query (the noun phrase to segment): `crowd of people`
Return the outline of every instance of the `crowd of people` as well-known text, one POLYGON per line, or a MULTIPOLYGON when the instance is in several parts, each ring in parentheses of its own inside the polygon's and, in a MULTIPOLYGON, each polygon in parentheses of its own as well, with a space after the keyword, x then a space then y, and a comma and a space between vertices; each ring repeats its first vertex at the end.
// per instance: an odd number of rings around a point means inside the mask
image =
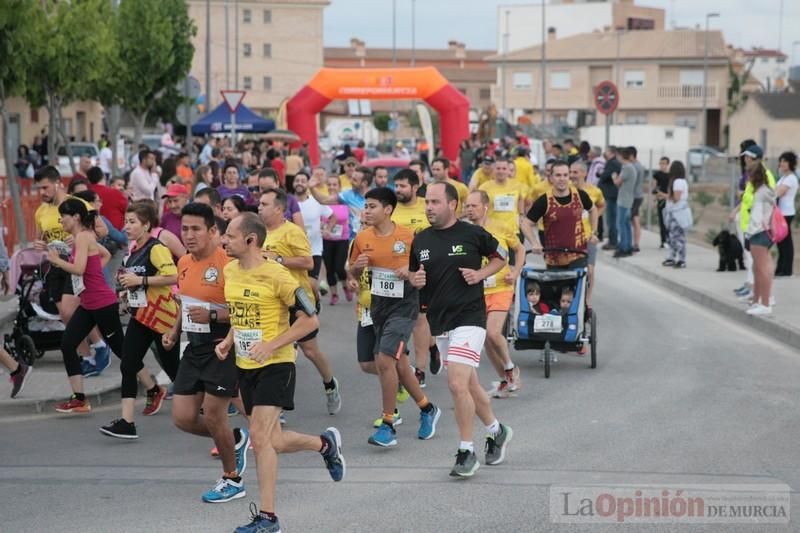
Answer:
MULTIPOLYGON (((313 436, 282 429, 284 413, 293 410, 298 349, 318 370, 328 414, 335 415, 342 409, 341 389, 329 359, 319 342, 321 299, 328 294, 331 307, 340 304, 339 293, 356 307, 356 355, 360 370, 379 379, 381 413, 367 442, 378 447, 397 447, 401 405, 411 396, 419 410, 418 440, 433 439, 444 410, 427 399, 426 370, 437 375, 445 365, 460 439, 451 476, 470 477, 481 467, 473 437, 476 414, 486 429, 484 465, 502 464, 514 431, 496 416, 490 399, 509 398, 522 387, 522 377, 511 356, 504 330, 527 254, 525 243, 553 269, 587 268, 589 281, 585 302, 590 315, 598 249, 614 250, 614 257, 625 258, 641 250, 640 210, 649 186, 635 147, 594 148, 585 143, 545 143, 545 161, 536 161, 525 144, 464 142, 457 164, 439 156, 429 162, 416 158, 392 177, 384 167, 367 168, 353 152, 333 161, 336 167, 312 166, 302 151, 245 140, 234 147, 209 138, 193 167, 188 153, 162 159, 144 146, 135 156, 135 167, 124 178, 115 178, 83 157, 67 188, 54 166, 40 167, 34 177, 42 202, 35 215, 39 238, 34 244, 50 262, 44 289, 66 326, 62 343, 64 365, 73 395, 55 407, 61 413, 91 412, 83 381, 108 369, 112 353, 121 360, 121 415, 98 429, 104 436, 138 439, 135 404, 140 383, 145 391, 144 416, 156 415, 171 396, 174 425, 187 433, 211 438, 224 470, 218 482, 202 496, 206 502, 224 502, 246 496, 243 477, 251 441, 257 460, 260 501, 250 523, 236 531, 279 531, 274 498, 279 453, 318 451, 334 482, 346 476, 341 433, 333 426, 313 436), (173 385, 160 386, 142 361, 150 348, 173 385), (480 384, 477 371, 484 349, 497 378, 487 392, 480 384), (230 428, 227 414, 233 407, 247 415, 247 426, 230 428), (181 355, 181 338, 189 342, 181 355)), ((763 152, 753 143, 742 148, 744 185, 736 217, 753 260, 745 295, 753 297, 752 315, 770 307, 771 266, 769 229, 776 197, 784 210, 797 192, 796 156, 783 153, 778 184, 760 161, 763 152)), ((684 164, 663 158, 652 180, 668 267, 686 268, 686 233, 692 222, 684 164)), ((565 287, 554 302, 543 302, 541 286, 529 282, 523 293, 534 314, 567 313, 576 294, 565 287)), ((31 369, 0 350, 0 360, 11 372, 14 397, 23 389, 31 369)), ((791 272, 791 240, 782 245, 779 272, 791 272)), ((790 224, 794 211, 782 211, 790 224)))

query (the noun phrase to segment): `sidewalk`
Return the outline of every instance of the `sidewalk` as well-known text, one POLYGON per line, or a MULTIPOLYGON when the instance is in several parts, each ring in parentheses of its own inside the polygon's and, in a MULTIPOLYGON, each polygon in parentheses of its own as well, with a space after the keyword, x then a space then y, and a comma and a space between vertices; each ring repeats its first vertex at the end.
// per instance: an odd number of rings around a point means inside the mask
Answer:
POLYGON ((775 278, 772 291, 777 302, 770 317, 753 317, 745 314, 746 304, 738 301, 732 290, 741 286, 745 279, 746 271, 728 272, 716 272, 719 257, 716 249, 689 243, 687 247, 687 269, 677 269, 660 265, 666 257, 666 250, 659 249, 660 238, 656 232, 643 231, 640 246, 642 251, 629 258, 614 259, 611 252, 604 251, 599 254, 599 262, 618 268, 674 291, 684 297, 752 328, 767 336, 795 347, 800 346, 800 278, 797 273, 791 278, 775 278))

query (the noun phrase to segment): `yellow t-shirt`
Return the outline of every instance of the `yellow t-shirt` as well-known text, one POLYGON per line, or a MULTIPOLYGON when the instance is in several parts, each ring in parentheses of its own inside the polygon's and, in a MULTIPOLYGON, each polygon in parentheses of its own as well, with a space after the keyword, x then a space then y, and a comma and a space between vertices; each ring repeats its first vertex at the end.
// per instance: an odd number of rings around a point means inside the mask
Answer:
MULTIPOLYGON (((273 252, 283 257, 312 257, 310 242, 304 230, 295 224, 287 222, 283 222, 276 230, 268 230, 263 250, 273 252)), ((311 285, 308 271, 301 269, 289 269, 290 273, 314 301, 315 295, 311 285)))
MULTIPOLYGON (((490 220, 484 229, 490 233, 499 243, 504 248, 508 251, 515 249, 521 244, 516 232, 511 230, 510 227, 502 223, 490 220)), ((513 285, 506 283, 504 278, 510 270, 507 258, 506 264, 500 271, 484 280, 484 295, 510 291, 514 290, 513 285)), ((482 265, 488 264, 488 259, 484 257, 482 265)))
POLYGON ((456 216, 461 219, 463 206, 466 200, 469 195, 469 190, 467 186, 462 183, 451 178, 447 178, 447 182, 454 186, 457 189, 459 200, 456 211, 456 216))
MULTIPOLYGON (((344 192, 346 190, 352 189, 352 184, 350 180, 346 174, 340 174, 339 179, 341 192, 344 192)), ((329 196, 328 188, 325 179, 314 189, 318 192, 324 196, 329 196)))
POLYGON ((295 351, 293 345, 289 344, 278 349, 263 363, 258 363, 248 358, 248 350, 254 343, 271 340, 289 330, 289 308, 294 305, 296 299, 295 292, 299 286, 297 282, 287 269, 273 261, 269 260, 256 268, 245 270, 241 268, 238 260, 232 260, 223 270, 225 282, 225 298, 228 303, 231 326, 234 332, 234 342, 237 367, 244 369, 254 369, 280 363, 295 363, 295 351))
MULTIPOLYGON (((592 205, 600 209, 605 205, 604 197, 602 191, 596 186, 586 183, 582 190, 585 191, 592 201, 592 205)), ((582 217, 584 232, 587 238, 590 238, 592 233, 589 212, 584 210, 582 217)))
POLYGON ((411 228, 416 233, 430 226, 425 211, 425 203, 423 199, 417 197, 415 205, 406 205, 398 202, 392 214, 391 220, 399 225, 411 228))
POLYGON ((539 183, 540 179, 538 175, 535 171, 532 164, 527 158, 520 156, 515 159, 514 163, 516 171, 514 179, 516 179, 519 184, 523 186, 523 192, 526 196, 535 185, 539 183))
POLYGON ((515 231, 519 231, 519 204, 520 198, 524 198, 523 189, 521 185, 513 180, 507 180, 502 184, 498 183, 495 179, 480 185, 479 190, 485 191, 489 197, 489 206, 488 215, 491 220, 508 226, 515 231))
POLYGON ((64 230, 60 222, 61 216, 59 213, 57 205, 43 202, 37 209, 35 213, 35 223, 42 240, 48 243, 55 241, 64 241, 68 235, 64 230))
MULTIPOLYGON (((145 292, 146 307, 134 307, 134 317, 137 321, 152 330, 162 334, 167 332, 174 326, 178 318, 178 309, 177 304, 172 295, 172 286, 148 286, 145 292)), ((140 275, 172 276, 177 274, 177 268, 169 249, 160 242, 151 246, 146 261, 134 260, 135 251, 131 252, 125 266, 127 271, 140 275), (156 272, 150 275, 148 272, 156 272)))
POLYGON ((484 183, 493 179, 493 175, 489 175, 484 172, 482 167, 479 167, 473 174, 470 180, 470 184, 473 179, 477 178, 477 187, 479 187, 484 184, 484 183))

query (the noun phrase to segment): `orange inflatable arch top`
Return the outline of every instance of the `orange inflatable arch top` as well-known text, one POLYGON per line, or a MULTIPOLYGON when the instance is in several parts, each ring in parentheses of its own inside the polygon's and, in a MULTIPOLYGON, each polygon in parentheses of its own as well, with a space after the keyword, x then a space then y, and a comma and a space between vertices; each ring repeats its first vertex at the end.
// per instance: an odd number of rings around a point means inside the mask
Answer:
POLYGON ((300 90, 287 103, 287 126, 309 144, 309 157, 314 165, 319 163, 319 151, 316 115, 335 99, 422 99, 437 111, 440 118, 441 146, 445 157, 451 160, 457 160, 459 143, 469 137, 469 101, 466 96, 450 84, 435 67, 414 68, 364 69, 345 69, 323 68, 300 90))

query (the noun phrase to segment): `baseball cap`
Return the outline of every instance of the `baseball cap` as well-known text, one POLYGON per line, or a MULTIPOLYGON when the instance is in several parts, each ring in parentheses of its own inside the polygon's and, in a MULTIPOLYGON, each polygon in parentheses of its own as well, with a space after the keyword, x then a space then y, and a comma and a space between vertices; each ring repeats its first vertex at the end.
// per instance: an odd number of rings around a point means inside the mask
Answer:
POLYGON ((182 196, 188 196, 189 192, 185 186, 181 184, 174 183, 169 185, 166 191, 162 196, 162 198, 182 196))
POLYGON ((488 155, 483 157, 482 162, 486 164, 491 164, 495 162, 495 158, 491 156, 488 155))
POLYGON ((739 156, 748 156, 754 159, 759 159, 763 158, 763 150, 759 146, 754 144, 750 146, 744 151, 739 156))

